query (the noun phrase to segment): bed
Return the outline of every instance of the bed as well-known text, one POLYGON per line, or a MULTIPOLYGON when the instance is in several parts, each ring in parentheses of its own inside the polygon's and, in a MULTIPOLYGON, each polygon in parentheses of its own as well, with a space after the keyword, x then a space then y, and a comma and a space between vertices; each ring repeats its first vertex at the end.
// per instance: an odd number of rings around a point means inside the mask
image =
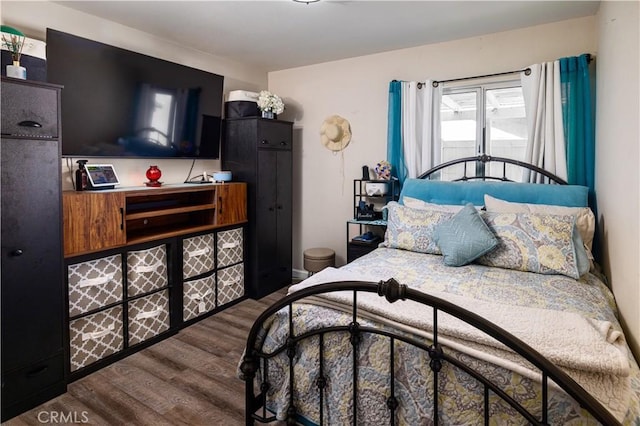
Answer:
POLYGON ((540 424, 640 424, 640 370, 627 345, 617 317, 616 303, 590 255, 595 220, 587 203, 587 188, 569 185, 545 171, 513 160, 480 156, 447 163, 405 183, 399 201, 387 205, 388 226, 384 241, 376 250, 340 268, 328 268, 289 288, 289 294, 258 317, 249 335, 238 373, 246 384, 246 423, 282 421, 304 425, 334 424, 497 424, 501 425, 540 424), (523 167, 529 178, 543 184, 509 182, 510 167, 523 167), (449 166, 462 173, 455 181, 440 181, 436 179, 449 166))

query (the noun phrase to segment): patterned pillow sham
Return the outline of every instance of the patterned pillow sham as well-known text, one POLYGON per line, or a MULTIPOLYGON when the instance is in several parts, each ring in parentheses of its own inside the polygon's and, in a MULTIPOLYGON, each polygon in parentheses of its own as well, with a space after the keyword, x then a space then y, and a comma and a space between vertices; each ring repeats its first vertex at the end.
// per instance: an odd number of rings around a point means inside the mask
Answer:
POLYGON ((442 254, 434 239, 435 228, 441 223, 451 218, 454 213, 435 210, 425 210, 409 208, 394 201, 388 203, 385 208, 388 210, 387 219, 387 228, 385 234, 385 240, 379 245, 382 247, 394 248, 429 254, 442 254))
POLYGON ((476 259, 476 263, 502 268, 546 274, 557 274, 577 279, 583 274, 578 265, 578 258, 574 241, 575 216, 551 215, 527 213, 505 213, 483 212, 481 216, 499 240, 498 246, 492 251, 476 259))
POLYGON ((576 218, 576 224, 582 240, 590 252, 592 250, 595 228, 595 215, 589 207, 570 207, 542 204, 519 203, 502 200, 486 194, 484 196, 486 210, 490 212, 511 213, 535 213, 559 215, 574 215, 576 218))

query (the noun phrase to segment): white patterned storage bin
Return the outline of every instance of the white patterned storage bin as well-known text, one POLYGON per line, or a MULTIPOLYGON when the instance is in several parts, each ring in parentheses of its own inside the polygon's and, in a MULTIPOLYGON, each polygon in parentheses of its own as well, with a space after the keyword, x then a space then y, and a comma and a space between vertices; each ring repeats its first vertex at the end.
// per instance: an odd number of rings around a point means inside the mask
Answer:
POLYGON ((157 335, 169 329, 170 323, 168 289, 137 299, 128 302, 129 345, 134 345, 157 335))
POLYGON ((215 275, 183 283, 183 320, 186 321, 195 318, 212 310, 216 307, 215 279, 215 275))
POLYGON ((72 317, 122 300, 123 291, 122 262, 121 254, 75 264, 68 266, 69 302, 69 315, 72 317))
POLYGON ((217 232, 217 267, 220 268, 237 263, 242 262, 243 260, 243 228, 232 229, 232 230, 217 232))
POLYGON ((128 267, 127 274, 128 286, 127 288, 129 297, 138 295, 152 291, 166 286, 168 282, 167 274, 166 245, 161 245, 146 250, 132 251, 127 254, 127 261, 128 267))
POLYGON ((70 363, 72 372, 122 350, 124 341, 123 336, 123 330, 122 307, 119 305, 112 308, 102 311, 77 319, 71 321, 69 325, 70 351, 70 363))
POLYGON ((244 295, 244 264, 242 263, 218 271, 218 306, 223 305, 239 298, 244 295))
POLYGON ((199 275, 210 271, 214 269, 214 237, 212 233, 204 235, 183 239, 183 276, 185 279, 199 275))

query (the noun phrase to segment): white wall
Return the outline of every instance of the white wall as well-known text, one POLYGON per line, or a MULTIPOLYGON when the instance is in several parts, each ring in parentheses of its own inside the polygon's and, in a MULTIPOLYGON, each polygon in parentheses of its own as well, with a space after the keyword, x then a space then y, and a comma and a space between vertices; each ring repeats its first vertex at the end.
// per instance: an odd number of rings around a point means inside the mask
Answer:
MULTIPOLYGON (((18 28, 29 37, 40 40, 45 40, 47 27, 145 54, 218 74, 224 76, 224 93, 238 89, 258 91, 267 87, 267 75, 266 71, 203 53, 169 41, 160 39, 132 28, 127 27, 50 2, 16 1, 1 1, 2 24, 18 28)), ((184 181, 191 166, 192 160, 160 160, 114 159, 104 158, 100 162, 113 163, 124 186, 139 186, 146 180, 145 173, 150 164, 158 165, 163 174, 161 181, 168 183, 179 183, 184 181)), ((201 174, 204 169, 209 172, 220 169, 219 160, 199 160, 195 163, 193 175, 201 174)), ((72 189, 71 174, 63 159, 62 165, 63 179, 63 189, 72 189)))
POLYGON ((598 199, 600 231, 603 243, 603 266, 617 300, 622 322, 637 360, 640 356, 640 149, 640 87, 640 63, 639 3, 635 1, 625 2, 614 2, 606 1, 601 3, 597 19, 598 37, 597 72, 596 135, 596 191, 598 199))
POLYGON ((336 252, 338 264, 344 263, 346 258, 346 220, 353 216, 353 179, 361 177, 361 166, 366 165, 372 166, 386 157, 388 84, 393 79, 404 80, 447 79, 520 69, 535 63, 588 52, 595 53, 597 43, 595 16, 484 36, 360 57, 269 73, 269 89, 283 97, 287 106, 281 118, 295 121, 294 146, 295 151, 294 186, 294 269, 302 269, 302 253, 304 249, 317 246, 333 248, 336 252), (319 129, 324 119, 333 114, 338 114, 350 120, 353 134, 352 142, 344 151, 335 155, 320 144, 319 129))

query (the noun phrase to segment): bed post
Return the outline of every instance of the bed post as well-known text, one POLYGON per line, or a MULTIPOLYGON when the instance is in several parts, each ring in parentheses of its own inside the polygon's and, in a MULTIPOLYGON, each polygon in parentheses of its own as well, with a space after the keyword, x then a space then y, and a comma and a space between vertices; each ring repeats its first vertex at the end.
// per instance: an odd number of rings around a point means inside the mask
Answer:
POLYGON ((250 355, 245 355, 240 368, 245 384, 245 411, 246 409, 245 417, 247 426, 253 426, 254 422, 253 413, 256 407, 254 406, 253 383, 258 366, 258 363, 256 359, 250 355))

